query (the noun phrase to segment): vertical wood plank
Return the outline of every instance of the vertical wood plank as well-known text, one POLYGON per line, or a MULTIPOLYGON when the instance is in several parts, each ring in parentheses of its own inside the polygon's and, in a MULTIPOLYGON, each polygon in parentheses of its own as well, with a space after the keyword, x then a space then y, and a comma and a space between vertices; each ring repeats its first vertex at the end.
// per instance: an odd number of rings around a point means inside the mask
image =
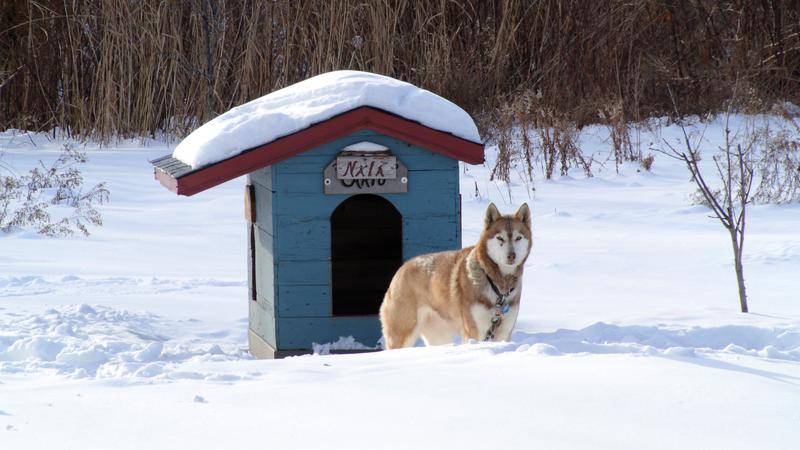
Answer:
POLYGON ((257 284, 256 282, 257 274, 256 253, 255 224, 251 223, 248 226, 248 287, 251 301, 256 301, 257 297, 257 284))
POLYGON ((257 221, 257 216, 255 198, 255 187, 251 184, 247 184, 245 187, 245 218, 248 224, 251 224, 257 221))

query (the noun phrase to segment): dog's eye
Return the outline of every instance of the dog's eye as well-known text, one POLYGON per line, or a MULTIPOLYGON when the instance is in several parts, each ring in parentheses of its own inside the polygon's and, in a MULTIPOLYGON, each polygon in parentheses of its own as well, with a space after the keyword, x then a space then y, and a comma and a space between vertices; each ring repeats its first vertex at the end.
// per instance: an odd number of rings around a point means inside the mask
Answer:
POLYGON ((515 238, 515 241, 519 241, 523 238, 520 236, 519 236, 515 238))
POLYGON ((504 239, 500 236, 496 236, 496 239, 502 243, 503 241, 504 243, 504 239))

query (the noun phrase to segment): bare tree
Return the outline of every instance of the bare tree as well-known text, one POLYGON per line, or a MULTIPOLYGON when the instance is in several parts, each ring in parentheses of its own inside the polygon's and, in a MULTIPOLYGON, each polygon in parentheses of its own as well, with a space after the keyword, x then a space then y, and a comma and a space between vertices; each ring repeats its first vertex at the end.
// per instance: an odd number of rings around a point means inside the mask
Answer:
POLYGON ((683 135, 683 148, 677 148, 664 138, 667 149, 653 149, 672 158, 683 161, 691 174, 704 203, 712 209, 715 216, 729 233, 734 256, 734 266, 737 280, 741 311, 747 313, 748 309, 744 279, 742 258, 746 226, 746 207, 751 201, 751 190, 754 172, 752 155, 758 135, 750 128, 742 139, 733 136, 730 129, 731 101, 725 114, 724 144, 720 149, 720 153, 713 157, 718 177, 722 184, 721 189, 715 189, 709 186, 699 166, 701 139, 693 145, 682 121, 680 125, 683 135))

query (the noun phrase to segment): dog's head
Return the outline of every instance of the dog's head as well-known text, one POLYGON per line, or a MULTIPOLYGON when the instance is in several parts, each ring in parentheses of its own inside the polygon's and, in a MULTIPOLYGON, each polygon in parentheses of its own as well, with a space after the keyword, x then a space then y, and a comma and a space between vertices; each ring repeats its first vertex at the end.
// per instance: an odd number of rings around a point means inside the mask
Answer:
POLYGON ((486 245, 486 253, 504 274, 509 274, 516 270, 518 266, 526 260, 531 248, 531 225, 530 210, 527 203, 522 204, 515 214, 509 215, 502 215, 493 203, 488 206, 486 211, 484 228, 481 238, 481 243, 486 245))

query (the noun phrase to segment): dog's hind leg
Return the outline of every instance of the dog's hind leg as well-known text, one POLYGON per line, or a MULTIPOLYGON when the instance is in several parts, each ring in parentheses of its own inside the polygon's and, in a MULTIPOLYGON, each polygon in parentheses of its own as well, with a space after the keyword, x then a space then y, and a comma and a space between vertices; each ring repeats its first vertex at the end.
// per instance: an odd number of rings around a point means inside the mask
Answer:
POLYGON ((392 297, 388 291, 380 310, 380 316, 385 348, 392 349, 410 347, 414 346, 419 336, 419 326, 416 308, 414 305, 400 305, 397 299, 392 297))
POLYGON ((406 335, 402 342, 401 346, 397 348, 403 348, 414 347, 416 343, 420 336, 419 327, 418 325, 416 328, 406 335))
POLYGON ((426 346, 435 346, 449 344, 453 343, 454 339, 453 338, 454 336, 446 330, 437 331, 431 330, 426 330, 421 336, 426 346))
POLYGON ((441 318, 436 312, 428 308, 422 308, 420 316, 421 328, 421 336, 426 346, 433 346, 449 344, 453 343, 454 337, 457 333, 457 329, 451 322, 441 318))
POLYGON ((415 324, 412 326, 405 324, 383 324, 383 334, 386 349, 391 349, 413 347, 419 337, 419 327, 415 324))

